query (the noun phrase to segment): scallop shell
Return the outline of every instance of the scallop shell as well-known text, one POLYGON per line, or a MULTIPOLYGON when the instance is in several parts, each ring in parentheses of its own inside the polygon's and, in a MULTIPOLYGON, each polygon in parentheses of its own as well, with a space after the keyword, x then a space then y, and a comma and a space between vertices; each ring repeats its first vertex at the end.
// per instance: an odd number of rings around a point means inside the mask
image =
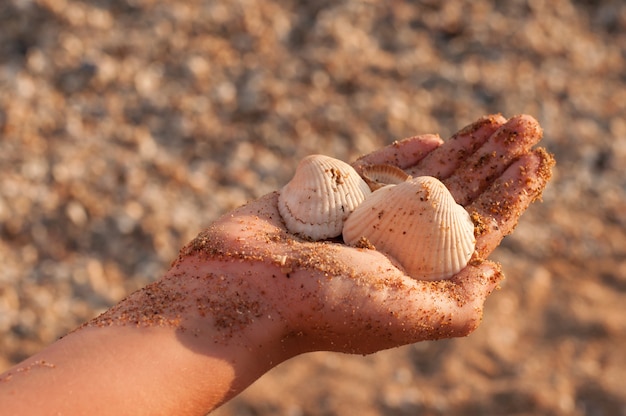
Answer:
POLYGON ((289 231, 313 240, 321 240, 341 235, 344 222, 357 206, 362 203, 371 192, 367 184, 350 165, 337 159, 322 155, 311 155, 306 157, 299 163, 294 176, 280 191, 278 206, 281 215, 289 231))
POLYGON ((361 173, 364 179, 368 184, 371 190, 374 191, 386 185, 393 184, 399 184, 411 178, 411 176, 401 169, 395 166, 386 164, 375 164, 373 165, 365 166, 361 173))
POLYGON ((455 202, 451 194, 443 184, 433 177, 422 176, 410 179, 398 185, 389 185, 374 192, 353 212, 344 225, 343 237, 346 244, 354 246, 373 245, 376 249, 389 255, 398 261, 413 278, 420 280, 437 280, 449 278, 466 266, 475 248, 474 225, 467 211, 455 202))

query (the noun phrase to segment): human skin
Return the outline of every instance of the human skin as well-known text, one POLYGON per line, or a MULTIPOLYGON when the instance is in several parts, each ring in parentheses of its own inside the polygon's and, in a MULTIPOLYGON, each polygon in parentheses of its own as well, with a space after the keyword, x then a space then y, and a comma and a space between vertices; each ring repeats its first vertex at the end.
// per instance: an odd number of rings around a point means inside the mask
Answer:
POLYGON ((541 128, 531 116, 517 116, 507 120, 499 115, 485 116, 444 142, 436 135, 423 135, 399 141, 356 161, 353 166, 359 171, 372 162, 393 164, 413 175, 433 175, 442 180, 474 219, 477 248, 467 267, 448 280, 432 282, 414 280, 397 267, 396 262, 376 250, 348 247, 337 241, 309 242, 287 232, 277 209, 277 191, 222 216, 184 247, 163 278, 130 295, 112 308, 0 376, 0 398, 3 414, 107 414, 193 415, 206 413, 233 397, 279 363, 303 353, 321 350, 365 354, 415 342, 468 335, 479 325, 485 300, 504 277, 498 265, 485 259, 514 228, 521 214, 540 196, 551 175, 553 159, 546 151, 532 148, 541 138, 541 128))

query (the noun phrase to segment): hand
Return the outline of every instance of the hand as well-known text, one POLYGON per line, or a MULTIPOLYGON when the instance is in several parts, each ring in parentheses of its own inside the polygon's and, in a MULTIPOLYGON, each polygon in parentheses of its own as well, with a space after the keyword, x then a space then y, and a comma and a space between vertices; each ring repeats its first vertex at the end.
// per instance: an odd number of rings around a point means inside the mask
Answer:
POLYGON ((500 116, 487 116, 467 127, 444 143, 435 135, 420 136, 400 141, 358 160, 354 166, 358 170, 371 163, 390 163, 417 175, 433 175, 443 180, 454 196, 473 216, 477 237, 476 251, 468 266, 450 280, 434 282, 417 281, 404 274, 390 259, 378 251, 352 248, 336 242, 307 242, 286 232, 277 208, 277 192, 273 193, 223 216, 184 248, 165 277, 136 292, 90 322, 0 376, 0 400, 9 414, 67 413, 72 414, 204 414, 234 396, 275 365, 295 355, 313 350, 328 350, 362 354, 414 342, 469 334, 479 324, 485 299, 503 277, 497 265, 485 259, 513 228, 528 205, 540 196, 550 176, 553 160, 543 149, 530 150, 541 139, 541 129, 530 116, 518 116, 507 121, 500 116))
MULTIPOLYGON (((444 181, 457 201, 471 213, 477 232, 477 247, 470 264, 449 281, 430 282, 418 281, 400 271, 389 258, 377 251, 352 248, 339 243, 303 241, 286 230, 277 209, 277 192, 270 194, 220 218, 182 251, 178 265, 191 261, 204 272, 209 272, 200 265, 217 261, 229 267, 229 281, 224 284, 216 274, 209 281, 209 286, 216 284, 231 297, 236 296, 242 306, 259 305, 254 315, 267 316, 277 328, 287 355, 316 350, 330 350, 361 354, 419 341, 467 335, 479 325, 485 299, 503 277, 497 264, 484 260, 516 225, 521 214, 541 193, 548 181, 553 160, 544 150, 530 150, 541 138, 542 132, 537 122, 529 116, 517 116, 507 121, 500 114, 482 118, 459 132, 444 143, 436 136, 429 135, 410 138, 393 144, 358 160, 354 165, 357 171, 372 163, 394 164, 413 175, 432 175, 444 181)), ((228 314, 228 305, 220 305, 212 310, 215 320, 228 314)), ((252 322, 255 316, 248 316, 245 320, 252 322)))

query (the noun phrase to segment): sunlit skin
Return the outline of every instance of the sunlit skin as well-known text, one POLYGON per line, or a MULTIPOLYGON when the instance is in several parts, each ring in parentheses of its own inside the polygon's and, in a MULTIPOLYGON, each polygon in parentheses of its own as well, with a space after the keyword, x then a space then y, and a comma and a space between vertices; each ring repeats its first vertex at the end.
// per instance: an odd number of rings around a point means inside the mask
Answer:
POLYGON ((444 142, 436 135, 417 136, 397 142, 357 160, 353 165, 359 171, 369 164, 392 164, 412 175, 430 175, 441 179, 473 218, 478 245, 469 265, 448 281, 422 282, 405 275, 394 260, 375 250, 349 247, 337 241, 309 242, 288 233, 277 210, 277 191, 222 216, 183 248, 167 273, 158 281, 134 293, 98 317, 0 376, 0 402, 6 414, 176 414, 205 414, 236 395, 277 364, 305 352, 322 350, 363 354, 421 341, 469 335, 480 323, 485 300, 504 277, 498 265, 485 259, 515 227, 521 214, 540 196, 549 178, 554 159, 542 149, 532 148, 542 138, 541 128, 531 116, 517 116, 507 120, 499 115, 483 117, 444 142))

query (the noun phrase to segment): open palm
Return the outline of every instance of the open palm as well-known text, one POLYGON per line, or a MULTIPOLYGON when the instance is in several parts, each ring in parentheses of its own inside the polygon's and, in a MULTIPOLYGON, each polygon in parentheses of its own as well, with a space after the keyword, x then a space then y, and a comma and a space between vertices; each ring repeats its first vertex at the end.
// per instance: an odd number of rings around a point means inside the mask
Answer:
POLYGON ((475 224, 476 250, 469 264, 450 280, 431 282, 415 280, 397 268, 394 260, 374 250, 352 248, 336 241, 312 242, 303 240, 287 232, 277 208, 278 193, 274 192, 225 215, 203 232, 181 252, 181 260, 190 257, 221 262, 241 271, 239 281, 228 284, 244 302, 265 305, 262 313, 281 323, 283 343, 295 353, 316 350, 329 350, 356 353, 366 353, 418 341, 466 335, 477 327, 481 319, 484 301, 503 277, 498 265, 485 259, 514 228, 520 216, 531 203, 540 196, 549 178, 553 160, 543 149, 532 149, 543 135, 538 123, 530 116, 517 116, 507 120, 500 115, 486 116, 466 127, 444 142, 436 135, 417 136, 397 142, 359 159, 353 165, 358 172, 370 164, 393 164, 414 176, 427 175, 436 177, 443 181, 457 201, 469 211, 475 224))

